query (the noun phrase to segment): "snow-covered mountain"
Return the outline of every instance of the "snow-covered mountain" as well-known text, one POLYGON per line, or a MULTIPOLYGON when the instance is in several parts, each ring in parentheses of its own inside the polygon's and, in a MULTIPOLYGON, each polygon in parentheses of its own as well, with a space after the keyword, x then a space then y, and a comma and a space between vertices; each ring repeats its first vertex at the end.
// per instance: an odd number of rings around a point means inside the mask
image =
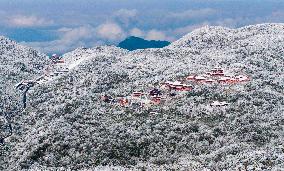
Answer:
POLYGON ((65 64, 69 71, 50 81, 36 86, 29 92, 30 100, 27 109, 13 118, 18 132, 6 140, 9 146, 3 168, 9 170, 36 169, 63 169, 81 170, 86 169, 149 170, 246 170, 260 169, 265 170, 277 170, 284 167, 283 125, 284 87, 284 24, 263 24, 237 29, 230 29, 219 27, 204 27, 196 30, 165 48, 138 50, 130 52, 122 49, 110 46, 95 47, 90 49, 80 48, 63 56, 65 64), (217 66, 223 68, 227 74, 247 75, 251 78, 249 82, 229 85, 225 84, 207 84, 185 81, 189 84, 193 84, 193 91, 185 92, 169 92, 163 89, 161 83, 168 81, 184 80, 188 75, 202 75, 217 66), (142 91, 147 93, 156 88, 161 89, 165 99, 163 103, 140 107, 131 96, 133 92, 142 91), (126 108, 115 103, 104 103, 100 97, 105 95, 111 96, 116 99, 123 98, 128 98, 134 103, 126 108), (218 107, 210 106, 211 101, 226 101, 229 105, 225 107, 218 107))

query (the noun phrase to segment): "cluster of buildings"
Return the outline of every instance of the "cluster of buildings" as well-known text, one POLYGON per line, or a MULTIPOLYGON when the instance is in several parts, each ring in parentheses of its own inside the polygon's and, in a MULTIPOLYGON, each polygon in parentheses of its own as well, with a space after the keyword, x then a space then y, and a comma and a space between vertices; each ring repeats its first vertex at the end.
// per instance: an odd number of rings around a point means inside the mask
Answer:
POLYGON ((155 88, 146 93, 144 92, 139 91, 133 92, 130 96, 124 97, 113 98, 113 97, 106 95, 101 96, 101 100, 107 103, 117 104, 123 107, 135 106, 138 107, 149 107, 153 105, 158 105, 166 101, 166 97, 164 96, 163 95, 161 90, 155 88))
POLYGON ((47 77, 51 77, 58 76, 65 73, 69 72, 69 68, 66 65, 63 59, 59 56, 55 54, 54 54, 50 57, 51 63, 51 64, 46 67, 45 72, 45 76, 47 77))
POLYGON ((162 83, 162 87, 170 90, 183 91, 191 91, 193 90, 193 86, 188 84, 183 83, 179 81, 173 81, 175 82, 168 81, 164 83, 162 83))
MULTIPOLYGON (((168 99, 175 96, 180 92, 189 92, 194 90, 193 83, 196 87, 199 84, 235 84, 240 83, 247 82, 251 79, 245 75, 236 75, 226 74, 223 69, 219 67, 215 67, 209 72, 200 75, 194 74, 188 76, 181 81, 168 81, 161 83, 159 88, 155 88, 147 92, 143 92, 139 91, 133 92, 130 96, 114 98, 108 95, 101 96, 101 101, 108 103, 116 104, 123 107, 135 106, 140 107, 148 107, 154 105, 158 105, 165 102, 168 99)), ((37 84, 41 84, 51 79, 52 77, 60 75, 69 71, 65 64, 63 59, 57 55, 51 55, 51 64, 45 69, 45 74, 35 80, 31 80, 23 81, 16 85, 17 89, 23 90, 27 87, 31 87, 37 84)), ((226 106, 230 104, 226 102, 213 101, 210 106, 214 107, 226 106)))
POLYGON ((66 67, 64 60, 59 56, 55 54, 54 54, 50 57, 51 63, 51 64, 46 67, 44 75, 42 75, 39 77, 33 80, 25 80, 15 85, 15 88, 21 90, 32 87, 37 84, 40 84, 45 83, 52 79, 52 77, 62 75, 60 74, 66 73, 69 71, 68 67, 66 67))
MULTIPOLYGON (((161 84, 160 90, 156 88, 151 90, 147 93, 141 92, 133 92, 131 96, 127 97, 121 97, 116 100, 109 96, 102 96, 102 100, 105 102, 111 103, 113 102, 125 107, 133 105, 137 105, 142 107, 150 105, 158 105, 166 101, 170 97, 176 96, 180 92, 188 92, 193 91, 194 88, 192 84, 196 85, 201 84, 234 84, 246 82, 250 81, 249 77, 245 75, 234 75, 225 73, 223 68, 217 67, 210 70, 212 71, 199 75, 195 74, 187 76, 183 81, 167 81, 161 84)), ((212 107, 218 107, 230 105, 225 101, 214 101, 209 105, 212 107)))
POLYGON ((223 69, 219 67, 216 67, 211 70, 211 71, 201 75, 190 75, 186 78, 189 82, 190 81, 198 83, 212 83, 231 84, 235 84, 244 82, 248 82, 250 79, 248 76, 244 75, 236 75, 226 74, 223 69))

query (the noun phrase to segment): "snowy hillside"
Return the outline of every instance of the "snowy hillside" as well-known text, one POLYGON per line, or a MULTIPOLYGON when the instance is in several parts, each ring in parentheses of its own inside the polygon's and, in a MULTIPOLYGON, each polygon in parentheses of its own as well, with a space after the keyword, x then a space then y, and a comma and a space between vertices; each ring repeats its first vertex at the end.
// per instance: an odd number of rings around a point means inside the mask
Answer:
POLYGON ((20 115, 15 116, 14 121, 17 126, 17 133, 6 140, 9 146, 3 167, 8 170, 35 169, 70 169, 74 170, 91 169, 100 169, 163 170, 235 170, 242 169, 277 170, 284 167, 283 123, 284 87, 284 24, 264 24, 262 25, 250 26, 234 30, 220 27, 204 27, 194 31, 163 49, 148 49, 129 52, 115 47, 105 46, 88 49, 80 48, 63 56, 64 61, 69 71, 57 78, 33 88, 30 92, 30 100, 27 109, 20 115), (229 83, 220 83, 221 78, 231 75, 245 75, 250 79, 245 82, 229 83), (180 91, 176 89, 169 89, 163 85, 168 81, 194 86, 192 91, 180 91), (197 78, 209 77, 208 71, 213 71, 217 66, 224 70, 223 76, 209 76, 213 83, 198 81, 197 78), (161 91, 162 100, 158 103, 154 103, 149 94, 154 88, 161 91), (144 96, 136 97, 134 92, 143 92, 144 96), (195 80, 190 80, 190 75, 194 75, 195 80), (224 106, 220 105, 219 101, 224 102, 224 106), (106 97, 112 97, 108 102, 106 97))
MULTIPOLYGON (((0 140, 3 141, 3 138, 8 136, 11 134, 11 130, 9 126, 10 121, 12 117, 19 114, 22 109, 21 92, 16 90, 15 87, 16 84, 24 80, 31 79, 37 76, 41 73, 46 62, 46 56, 30 48, 20 45, 15 42, 8 39, 4 37, 0 36, 0 128, 0 140)), ((3 156, 3 152, 1 151, 0 163, 2 167, 3 156)))
POLYGON ((32 79, 41 73, 46 62, 46 56, 30 48, 20 45, 15 42, 8 39, 4 37, 0 36, 0 62, 1 60, 0 69, 0 102, 1 100, 0 107, 0 114, 2 115, 3 113, 10 112, 19 105, 17 102, 19 93, 16 91, 14 86, 19 82, 23 80, 32 79))
POLYGON ((25 79, 31 79, 42 72, 44 66, 46 62, 46 56, 30 48, 20 45, 15 42, 8 39, 0 36, 0 58, 1 62, 0 67, 0 85, 1 89, 0 93, 1 103, 0 108, 0 112, 3 112, 3 105, 9 105, 10 97, 6 97, 9 93, 12 98, 14 97, 10 94, 14 91, 14 85, 19 82, 25 79))

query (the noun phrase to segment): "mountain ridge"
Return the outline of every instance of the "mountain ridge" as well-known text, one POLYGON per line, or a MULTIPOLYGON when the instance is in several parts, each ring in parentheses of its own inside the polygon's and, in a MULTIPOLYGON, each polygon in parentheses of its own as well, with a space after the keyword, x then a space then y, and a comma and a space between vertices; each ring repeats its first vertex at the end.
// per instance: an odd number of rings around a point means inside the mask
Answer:
MULTIPOLYGON (((217 35, 222 37, 220 38, 226 38, 226 36, 221 34, 230 34, 232 35, 227 35, 230 37, 234 39, 234 38, 233 34, 244 31, 249 31, 248 34, 243 36, 252 36, 264 33, 262 32, 268 29, 266 28, 270 28, 269 33, 270 34, 274 32, 274 34, 276 34, 282 31, 283 32, 284 23, 265 23, 263 24, 252 25, 241 27, 242 28, 232 29, 228 28, 219 26, 205 26, 195 30, 190 33, 187 34, 178 40, 172 43, 169 47, 173 48, 175 47, 179 48, 186 47, 190 47, 190 42, 194 37, 198 42, 198 38, 200 38, 200 40, 204 40, 201 38, 207 38, 205 37, 200 37, 203 36, 211 36, 205 34, 209 32, 214 32, 218 31, 220 33, 217 35)), ((230 40, 228 41, 232 41, 234 40, 230 40)), ((211 37, 206 37, 209 38, 211 37)), ((241 37, 244 38, 246 37, 241 37)))

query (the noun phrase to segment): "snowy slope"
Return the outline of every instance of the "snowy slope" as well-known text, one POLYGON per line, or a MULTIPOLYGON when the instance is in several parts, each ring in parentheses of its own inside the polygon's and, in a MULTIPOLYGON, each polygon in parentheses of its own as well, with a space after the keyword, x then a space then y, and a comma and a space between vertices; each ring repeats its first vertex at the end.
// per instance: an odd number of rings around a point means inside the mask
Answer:
POLYGON ((39 85, 31 91, 31 100, 28 107, 21 115, 15 118, 19 132, 9 139, 11 147, 10 154, 5 160, 8 164, 4 166, 9 170, 32 169, 99 169, 112 167, 123 170, 128 169, 167 170, 171 169, 182 170, 230 170, 247 169, 276 170, 284 167, 283 125, 284 85, 283 71, 284 61, 284 33, 283 24, 264 24, 241 28, 236 30, 219 27, 203 27, 189 34, 164 49, 148 49, 129 52, 118 48, 107 46, 88 49, 79 48, 72 52, 65 54, 63 58, 70 69, 68 73, 45 84, 39 85), (148 92, 154 88, 160 88, 160 83, 167 81, 174 81, 192 74, 202 74, 216 66, 224 68, 226 72, 238 75, 243 74, 250 76, 251 82, 231 86, 215 84, 209 85, 195 84, 193 92, 184 92, 173 98, 168 98, 164 104, 152 106, 147 109, 133 106, 126 108, 102 102, 100 97, 105 94, 115 97, 122 97, 131 96, 131 92, 138 91, 148 92), (220 108, 208 105, 213 101, 227 101, 230 105, 220 108))
POLYGON ((18 94, 15 89, 14 85, 23 80, 32 79, 37 76, 40 75, 46 63, 46 56, 30 48, 17 44, 17 43, 2 36, 0 36, 0 83, 0 113, 2 114, 6 112, 5 110, 11 109, 11 110, 17 106, 18 94))
POLYGON ((218 48, 236 48, 234 47, 227 46, 232 44, 236 41, 243 43, 245 42, 249 43, 248 40, 254 40, 249 44, 257 44, 262 47, 266 45, 272 41, 276 42, 282 39, 284 24, 260 24, 258 25, 253 25, 240 28, 236 29, 231 29, 218 26, 206 26, 199 29, 194 30, 193 32, 186 35, 180 39, 174 42, 167 47, 172 48, 187 48, 191 47, 195 49, 209 48, 213 47, 218 48), (276 38, 276 40, 271 40, 272 37, 276 38))
MULTIPOLYGON (((27 80, 32 79, 40 75, 46 62, 46 56, 28 47, 20 45, 13 41, 2 36, 0 36, 0 139, 3 140, 2 138, 7 136, 10 134, 9 123, 8 118, 19 114, 22 109, 22 104, 21 100, 22 98, 21 92, 15 89, 15 85, 23 80, 27 80)), ((4 154, 2 150, 3 146, 1 144, 0 149, 1 156, 0 157, 0 171, 3 165, 2 163, 4 154)))

